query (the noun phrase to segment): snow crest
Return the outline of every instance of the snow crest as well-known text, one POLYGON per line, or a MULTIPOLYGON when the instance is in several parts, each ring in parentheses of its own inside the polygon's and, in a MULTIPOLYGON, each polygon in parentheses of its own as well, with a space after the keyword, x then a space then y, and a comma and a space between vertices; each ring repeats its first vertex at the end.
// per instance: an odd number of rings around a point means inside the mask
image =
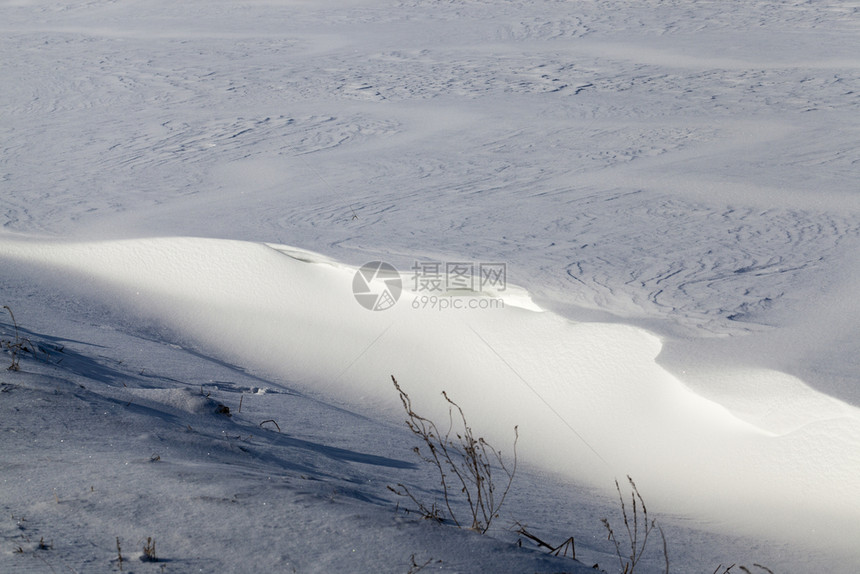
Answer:
MULTIPOLYGON (((760 528, 778 515, 787 529, 803 524, 792 536, 809 536, 809 529, 840 539, 855 534, 859 510, 845 502, 860 498, 860 482, 854 472, 860 463, 860 410, 822 394, 786 374, 766 370, 730 372, 722 380, 749 380, 741 393, 733 383, 706 399, 655 361, 663 346, 658 336, 630 325, 571 321, 550 312, 539 312, 517 304, 502 308, 445 312, 416 308, 416 293, 407 290, 391 310, 370 312, 356 302, 352 290, 356 269, 319 255, 285 246, 201 238, 151 238, 147 239, 79 243, 2 241, 0 255, 28 263, 47 280, 60 278, 81 296, 110 301, 116 312, 168 332, 179 344, 195 346, 279 377, 307 390, 388 414, 394 421, 400 411, 389 379, 393 373, 419 406, 438 417, 446 416, 439 395, 444 389, 462 405, 475 425, 500 445, 509 441, 515 424, 521 433, 520 452, 523 460, 605 488, 614 477, 629 474, 665 509, 726 521, 740 528, 760 528)), ((177 408, 198 412, 201 398, 169 395, 161 398, 177 408)))

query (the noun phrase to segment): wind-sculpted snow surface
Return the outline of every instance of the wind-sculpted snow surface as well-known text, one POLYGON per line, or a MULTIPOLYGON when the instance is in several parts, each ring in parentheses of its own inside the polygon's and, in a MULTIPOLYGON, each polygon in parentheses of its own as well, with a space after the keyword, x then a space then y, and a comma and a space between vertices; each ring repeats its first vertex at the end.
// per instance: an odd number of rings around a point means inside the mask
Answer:
MULTIPOLYGON (((443 387, 465 405, 477 428, 489 427, 502 445, 513 423, 522 425, 522 457, 602 487, 629 472, 655 504, 784 537, 843 542, 857 536, 857 417, 860 363, 860 205, 857 185, 860 162, 860 8, 852 1, 474 0, 317 0, 135 2, 0 1, 0 286, 20 317, 41 316, 44 302, 86 322, 211 352, 365 409, 397 410, 387 381, 394 373, 416 400, 431 406, 443 387), (350 293, 355 267, 382 260, 405 272, 418 262, 504 262, 512 288, 502 293, 506 308, 440 313, 411 309, 409 293, 385 313, 366 312, 350 293), (42 289, 17 296, 29 277, 42 289)), ((113 389, 125 372, 69 349, 64 368, 113 389)), ((95 325, 79 339, 101 339, 95 325)), ((189 398, 169 391, 160 402, 189 398)), ((129 391, 135 401, 159 402, 129 391)))
POLYGON ((208 235, 301 244, 357 264, 380 252, 405 265, 415 255, 506 261, 520 269, 520 281, 540 298, 609 311, 629 319, 665 319, 722 333, 745 330, 737 321, 786 302, 789 286, 820 283, 858 243, 860 223, 856 200, 858 65, 857 21, 846 3, 780 4, 757 2, 731 9, 708 2, 641 2, 408 3, 382 9, 367 1, 344 7, 283 1, 241 6, 150 3, 123 8, 105 2, 55 10, 46 2, 6 7, 2 93, 6 115, 0 163, 8 192, 1 207, 4 227, 14 231, 85 236, 208 235))
POLYGON ((167 238, 89 243, 2 242, 3 257, 50 269, 76 292, 110 302, 178 338, 241 364, 255 364, 304 388, 369 408, 397 413, 397 399, 390 387, 389 375, 395 373, 418 404, 437 406, 434 416, 445 417, 438 397, 443 389, 455 396, 476 425, 499 443, 519 424, 522 459, 600 487, 610 486, 613 477, 630 473, 663 511, 698 515, 750 533, 766 528, 769 534, 828 543, 857 540, 858 508, 846 502, 860 497, 860 410, 816 392, 789 376, 763 370, 734 372, 731 377, 749 380, 748 390, 713 401, 698 395, 654 361, 662 347, 659 338, 638 328, 618 324, 576 323, 537 309, 513 285, 505 308, 445 312, 420 308, 409 289, 392 309, 370 312, 356 302, 351 288, 356 270, 309 252, 283 246, 208 239, 167 238))

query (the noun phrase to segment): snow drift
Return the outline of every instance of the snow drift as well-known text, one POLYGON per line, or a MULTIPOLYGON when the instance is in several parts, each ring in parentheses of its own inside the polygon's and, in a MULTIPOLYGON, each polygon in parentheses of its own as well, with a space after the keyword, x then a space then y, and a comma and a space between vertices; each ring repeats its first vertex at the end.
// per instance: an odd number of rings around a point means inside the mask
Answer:
POLYGON ((521 459, 603 488, 612 487, 612 479, 629 473, 662 511, 692 514, 737 530, 838 544, 849 549, 860 533, 860 477, 860 410, 815 391, 790 375, 761 369, 725 371, 722 378, 748 379, 744 393, 723 394, 719 401, 703 398, 654 361, 662 349, 660 338, 640 328, 618 324, 574 322, 538 308, 516 287, 494 294, 506 301, 504 308, 441 311, 414 307, 416 293, 407 289, 393 308, 375 313, 360 306, 351 292, 356 269, 310 252, 279 245, 199 238, 154 238, 133 240, 71 243, 7 240, 0 241, 0 255, 38 281, 53 281, 93 304, 108 305, 115 315, 165 333, 177 343, 204 348, 322 395, 399 417, 390 375, 395 374, 421 410, 445 417, 440 391, 446 390, 463 406, 475 428, 501 448, 511 443, 513 425, 519 425, 521 459))

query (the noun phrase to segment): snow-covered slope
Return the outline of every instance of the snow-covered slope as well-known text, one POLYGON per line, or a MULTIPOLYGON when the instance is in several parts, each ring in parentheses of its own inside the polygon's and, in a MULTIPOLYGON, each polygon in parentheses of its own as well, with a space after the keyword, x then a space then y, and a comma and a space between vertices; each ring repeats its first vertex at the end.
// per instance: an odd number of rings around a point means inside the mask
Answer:
POLYGON ((748 390, 723 397, 726 405, 700 397, 655 362, 662 346, 658 338, 638 328, 619 324, 573 323, 555 315, 511 305, 495 309, 422 309, 418 293, 410 292, 390 310, 373 312, 358 305, 352 291, 355 270, 292 248, 214 239, 167 238, 93 243, 5 243, 3 251, 9 257, 61 272, 70 292, 97 292, 116 307, 172 331, 174 340, 185 340, 236 364, 252 364, 304 388, 396 415, 399 404, 388 377, 396 374, 419 404, 438 404, 436 418, 445 417, 437 398, 445 389, 473 416, 475 426, 501 443, 515 424, 521 426, 523 459, 598 485, 611 486, 613 477, 632 474, 667 512, 704 512, 706 516, 764 528, 779 516, 780 529, 799 537, 856 539, 860 513, 844 501, 860 499, 860 481, 853 474, 860 465, 860 409, 823 395, 787 375, 763 370, 724 370, 721 387, 744 385, 748 390), (787 509, 784 500, 798 501, 787 509))
MULTIPOLYGON (((847 550, 857 537, 858 509, 844 503, 860 496, 855 470, 860 464, 860 411, 811 389, 789 376, 763 370, 723 373, 721 388, 752 383, 752 390, 724 395, 722 403, 699 396, 654 361, 662 348, 658 338, 638 328, 619 324, 575 323, 536 309, 515 296, 506 308, 466 310, 420 308, 418 295, 409 292, 391 309, 375 313, 360 306, 351 291, 356 270, 311 253, 282 246, 207 239, 165 238, 88 243, 4 241, 1 253, 18 275, 75 301, 109 306, 102 320, 147 324, 151 336, 199 349, 230 364, 253 365, 271 380, 291 381, 292 388, 319 396, 336 397, 339 403, 397 421, 399 405, 388 376, 396 374, 415 401, 440 421, 446 417, 438 394, 447 390, 470 415, 470 422, 497 445, 509 442, 514 424, 520 427, 522 461, 597 488, 611 486, 613 477, 630 473, 662 512, 689 515, 731 526, 734 531, 817 545, 836 543, 847 550)), ((113 404, 155 409, 168 426, 210 424, 218 405, 185 383, 160 389, 158 377, 138 390, 118 375, 123 391, 106 393, 113 404)), ((401 469, 411 464, 372 454, 343 452, 347 459, 401 469)), ((241 445, 242 428, 233 430, 239 451, 255 456, 241 445)), ((238 391, 256 392, 231 383, 217 387, 238 391)), ((89 394, 81 390, 76 398, 86 405, 89 394)), ((382 491, 357 496, 383 497, 382 491)), ((65 353, 54 352, 58 363, 65 353)))
MULTIPOLYGON (((572 521, 593 561, 608 569, 612 551, 600 538, 599 517, 612 508, 613 478, 633 475, 647 499, 682 545, 675 562, 686 570, 712 571, 718 562, 761 561, 779 571, 857 571, 860 473, 860 309, 854 296, 860 276, 860 204, 857 193, 859 7, 848 1, 715 3, 702 1, 342 2, 61 2, 0 2, 0 300, 48 353, 1 378, 7 416, 3 504, 11 516, 39 516, 45 533, 77 512, 85 521, 63 554, 3 554, 4 565, 65 555, 104 566, 114 536, 131 537, 134 524, 172 524, 171 556, 196 556, 165 568, 306 570, 345 568, 334 541, 359 537, 370 546, 356 550, 358 570, 408 571, 411 544, 434 555, 449 547, 447 571, 537 571, 569 568, 441 529, 424 548, 425 528, 386 513, 394 503, 383 484, 419 477, 389 377, 394 373, 424 411, 444 416, 438 393, 444 388, 462 403, 476 429, 504 445, 519 424, 525 489, 511 503, 514 516, 563 538, 568 525, 552 509, 589 509, 572 521), (216 506, 186 504, 184 520, 164 518, 190 485, 206 483, 237 512, 235 490, 269 506, 282 490, 287 500, 263 524, 285 511, 305 526, 284 552, 270 549, 285 531, 262 535, 234 558, 200 558, 250 527, 255 512, 243 507, 235 527, 211 528, 216 506), (484 294, 502 308, 437 310, 409 288, 415 262, 505 263, 509 288, 484 294), (403 272, 402 300, 385 312, 366 311, 352 295, 356 267, 373 260, 388 261, 403 272), (107 502, 130 513, 115 522, 93 496, 104 467, 107 502), (230 419, 212 414, 212 396, 235 409, 237 395, 247 405, 230 419), (302 421, 280 435, 258 422, 287 416, 302 421), (144 451, 174 449, 175 459, 116 453, 139 444, 144 451), (260 477, 283 472, 283 481, 261 496, 260 477), (755 537, 755 551, 747 554, 726 533, 755 537), (59 487, 66 467, 78 483, 72 496, 59 487), (349 504, 317 504, 335 491, 348 493, 349 504), (382 561, 365 538, 399 555, 382 561), (221 457, 209 468, 202 453, 211 443, 221 457), (156 520, 140 515, 161 496, 156 520), (155 471, 166 482, 146 495, 155 471), (178 534, 185 523, 210 535, 178 534), (371 526, 349 517, 367 512, 371 526), (135 484, 123 499, 119 483, 135 484)), ((3 532, 9 541, 37 537, 13 519, 3 532)), ((15 335, 4 317, 2 338, 15 335)))
MULTIPOLYGON (((282 383, 260 378, 223 360, 108 325, 104 314, 95 327, 78 315, 67 321, 62 306, 41 320, 52 332, 21 331, 38 348, 39 360, 21 359, 21 372, 0 374, 0 428, 3 438, 0 472, 2 518, 0 522, 0 570, 11 573, 63 571, 86 572, 330 572, 334 571, 407 572, 414 563, 433 562, 433 571, 460 572, 586 571, 580 564, 516 546, 511 539, 501 541, 424 521, 399 509, 387 487, 403 480, 431 498, 436 487, 411 454, 412 437, 402 424, 375 420, 319 401, 282 383), (142 561, 143 547, 153 538, 157 562, 142 561)), ((591 553, 594 561, 609 556, 591 553)))

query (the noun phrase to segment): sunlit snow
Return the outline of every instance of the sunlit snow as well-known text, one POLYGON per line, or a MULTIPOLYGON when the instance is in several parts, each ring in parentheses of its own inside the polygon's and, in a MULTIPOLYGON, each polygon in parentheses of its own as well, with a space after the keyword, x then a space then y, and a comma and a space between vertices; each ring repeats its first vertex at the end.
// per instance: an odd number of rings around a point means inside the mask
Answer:
MULTIPOLYGON (((93 2, 81 4, 41 0, 0 3, 0 305, 8 305, 0 321, 0 339, 28 343, 17 372, 0 372, 3 448, 0 457, 0 571, 119 569, 117 536, 137 571, 404 572, 431 559, 433 571, 535 572, 617 567, 617 559, 598 518, 617 512, 614 480, 631 475, 669 537, 673 571, 713 572, 719 564, 760 562, 776 572, 856 572, 860 565, 860 302, 860 208, 858 180, 860 12, 849 2, 465 2, 93 2), (390 375, 395 375, 421 412, 445 421, 444 389, 462 406, 475 430, 507 454, 517 425, 520 481, 490 539, 421 521, 386 486, 404 481, 431 498, 439 486, 416 459, 390 375), (475 289, 426 289, 417 270, 445 264, 504 267, 507 280, 475 289), (378 311, 367 310, 355 293, 358 269, 372 260, 397 267, 403 286, 378 311), (513 519, 560 541, 575 535, 580 563, 516 545, 513 519), (137 559, 148 535, 160 542, 161 564, 137 559)), ((642 564, 645 572, 665 571, 660 547, 642 564)))

